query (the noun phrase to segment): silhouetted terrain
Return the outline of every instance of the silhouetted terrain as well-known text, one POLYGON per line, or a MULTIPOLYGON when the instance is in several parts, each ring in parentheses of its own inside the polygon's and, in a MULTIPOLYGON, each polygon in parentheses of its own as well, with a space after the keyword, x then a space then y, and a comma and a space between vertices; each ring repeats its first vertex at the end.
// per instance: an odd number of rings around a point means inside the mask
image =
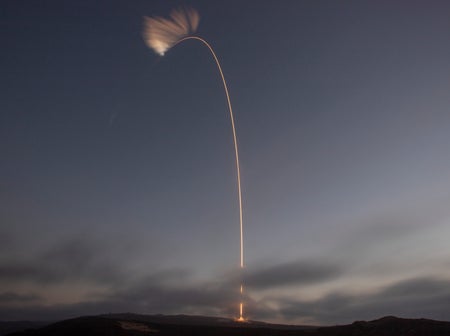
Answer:
POLYGON ((52 322, 32 321, 11 321, 5 322, 0 321, 0 336, 6 335, 14 332, 21 331, 29 329, 36 329, 50 324, 52 322))
POLYGON ((9 335, 24 336, 54 336, 58 335, 75 336, 83 335, 88 336, 140 336, 144 335, 167 336, 195 335, 234 336, 246 335, 253 336, 359 336, 365 335, 370 336, 437 336, 450 335, 450 322, 444 322, 422 319, 404 319, 393 317, 386 317, 372 321, 358 321, 349 325, 326 327, 321 327, 281 325, 258 322, 239 323, 229 319, 209 317, 180 315, 174 316, 123 314, 112 314, 99 316, 83 317, 62 321, 37 329, 21 331, 9 335))

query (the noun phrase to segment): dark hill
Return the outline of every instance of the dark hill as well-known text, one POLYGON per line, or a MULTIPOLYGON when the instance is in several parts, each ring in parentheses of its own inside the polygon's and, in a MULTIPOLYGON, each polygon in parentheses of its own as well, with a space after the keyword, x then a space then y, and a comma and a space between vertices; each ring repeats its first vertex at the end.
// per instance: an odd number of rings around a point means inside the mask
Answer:
POLYGON ((387 317, 369 322, 359 321, 348 325, 328 327, 310 327, 269 324, 261 322, 240 323, 229 319, 209 317, 180 315, 174 316, 123 314, 107 315, 77 318, 58 322, 38 329, 9 334, 17 336, 55 336, 59 335, 72 336, 141 336, 145 335, 166 336, 210 336, 291 336, 416 336, 420 335, 427 336, 437 336, 450 335, 450 322, 444 322, 422 319, 404 319, 393 317, 387 317))
POLYGON ((35 329, 43 327, 43 326, 51 324, 53 322, 46 322, 40 321, 36 322, 30 321, 0 321, 0 336, 6 335, 14 332, 21 331, 29 329, 35 329))

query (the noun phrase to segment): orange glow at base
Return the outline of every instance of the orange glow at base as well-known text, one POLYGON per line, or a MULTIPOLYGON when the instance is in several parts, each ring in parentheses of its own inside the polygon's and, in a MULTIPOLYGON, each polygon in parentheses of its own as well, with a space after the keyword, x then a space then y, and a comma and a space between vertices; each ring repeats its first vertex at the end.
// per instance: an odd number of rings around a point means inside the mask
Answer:
POLYGON ((241 301, 240 306, 240 317, 235 320, 238 322, 244 322, 246 321, 243 316, 243 304, 241 301))

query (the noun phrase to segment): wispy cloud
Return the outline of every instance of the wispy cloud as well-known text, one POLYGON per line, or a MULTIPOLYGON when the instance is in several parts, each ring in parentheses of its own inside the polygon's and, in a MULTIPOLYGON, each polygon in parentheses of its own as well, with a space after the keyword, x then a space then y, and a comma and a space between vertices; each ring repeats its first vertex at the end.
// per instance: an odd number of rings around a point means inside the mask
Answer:
MULTIPOLYGON (((297 323, 304 322, 328 325, 332 324, 349 323, 355 320, 369 320, 388 315, 394 315, 406 317, 423 317, 448 319, 450 315, 448 304, 450 297, 450 280, 431 276, 412 278, 392 283, 376 292, 356 293, 349 291, 332 290, 314 300, 304 300, 294 295, 288 297, 268 295, 255 299, 251 292, 263 289, 262 293, 267 293, 265 289, 294 285, 299 286, 334 279, 340 275, 341 269, 324 263, 295 262, 288 264, 283 264, 255 272, 248 276, 250 286, 246 304, 252 319, 297 323), (272 276, 273 272, 282 275, 287 277, 282 281, 272 276), (290 269, 300 269, 306 271, 303 275, 294 270, 291 274, 290 269), (263 279, 257 281, 259 275, 263 279)), ((7 319, 27 318, 32 319, 57 319, 89 314, 99 314, 111 312, 124 312, 128 311, 147 314, 175 314, 180 313, 234 316, 239 296, 235 287, 235 275, 228 275, 216 281, 192 282, 192 274, 185 270, 174 270, 156 272, 131 283, 112 289, 83 301, 71 304, 45 304, 38 295, 9 292, 0 295, 0 315, 7 319)))
POLYGON ((35 255, 25 257, 11 261, 7 260, 0 262, 0 283, 56 283, 63 282, 67 280, 73 281, 82 280, 93 282, 114 283, 124 280, 125 276, 123 268, 117 266, 111 258, 105 257, 103 247, 98 247, 93 243, 80 238, 76 238, 67 241, 63 241, 51 246, 46 250, 35 255))
POLYGON ((62 304, 48 305, 38 301, 38 297, 30 297, 29 304, 18 307, 9 303, 13 300, 26 299, 17 294, 9 293, 4 296, 4 305, 0 305, 0 314, 3 318, 12 319, 24 318, 35 319, 45 319, 66 318, 74 316, 90 314, 99 314, 111 312, 130 312, 154 314, 159 313, 171 314, 180 313, 205 314, 229 316, 236 312, 236 302, 238 302, 238 293, 228 280, 190 284, 189 279, 190 274, 183 270, 173 270, 169 272, 158 272, 132 284, 115 290, 111 290, 102 295, 97 295, 95 299, 87 300, 72 304, 62 304), (178 283, 175 284, 174 278, 178 279, 178 283), (32 302, 31 298, 36 299, 32 302))
POLYGON ((246 274, 245 281, 246 285, 251 288, 260 289, 264 289, 276 287, 295 285, 301 285, 321 282, 334 279, 341 275, 343 270, 341 265, 334 264, 329 262, 321 261, 309 261, 303 260, 280 264, 262 268, 250 273, 246 274))
POLYGON ((377 292, 357 295, 350 293, 332 292, 316 300, 310 301, 305 301, 293 299, 280 300, 280 309, 278 313, 284 320, 296 320, 301 318, 314 320, 322 324, 349 323, 355 320, 368 320, 387 315, 392 315, 417 318, 422 317, 448 319, 450 315, 448 304, 450 297, 450 280, 446 279, 435 278, 431 277, 413 278, 391 284, 377 292))
POLYGON ((0 293, 0 305, 10 304, 25 303, 35 302, 40 300, 39 296, 35 294, 21 294, 13 292, 3 292, 5 293, 0 293))

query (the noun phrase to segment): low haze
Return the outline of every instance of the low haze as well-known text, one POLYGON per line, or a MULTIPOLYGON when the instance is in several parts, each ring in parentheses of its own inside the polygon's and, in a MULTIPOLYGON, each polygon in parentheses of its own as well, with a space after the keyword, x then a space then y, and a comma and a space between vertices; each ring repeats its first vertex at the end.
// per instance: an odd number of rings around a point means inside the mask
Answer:
POLYGON ((239 223, 233 141, 225 96, 216 66, 207 48, 197 41, 186 41, 159 56, 145 45, 142 33, 145 16, 166 16, 181 4, 191 6, 201 14, 197 34, 212 44, 221 62, 231 93, 240 150, 244 214, 245 282, 245 312, 249 319, 283 323, 333 324, 372 319, 387 315, 450 320, 450 42, 449 1, 198 1, 136 0, 132 1, 2 0, 0 4, 0 156, 0 320, 49 320, 92 314, 119 312, 237 316, 239 300, 239 223))

